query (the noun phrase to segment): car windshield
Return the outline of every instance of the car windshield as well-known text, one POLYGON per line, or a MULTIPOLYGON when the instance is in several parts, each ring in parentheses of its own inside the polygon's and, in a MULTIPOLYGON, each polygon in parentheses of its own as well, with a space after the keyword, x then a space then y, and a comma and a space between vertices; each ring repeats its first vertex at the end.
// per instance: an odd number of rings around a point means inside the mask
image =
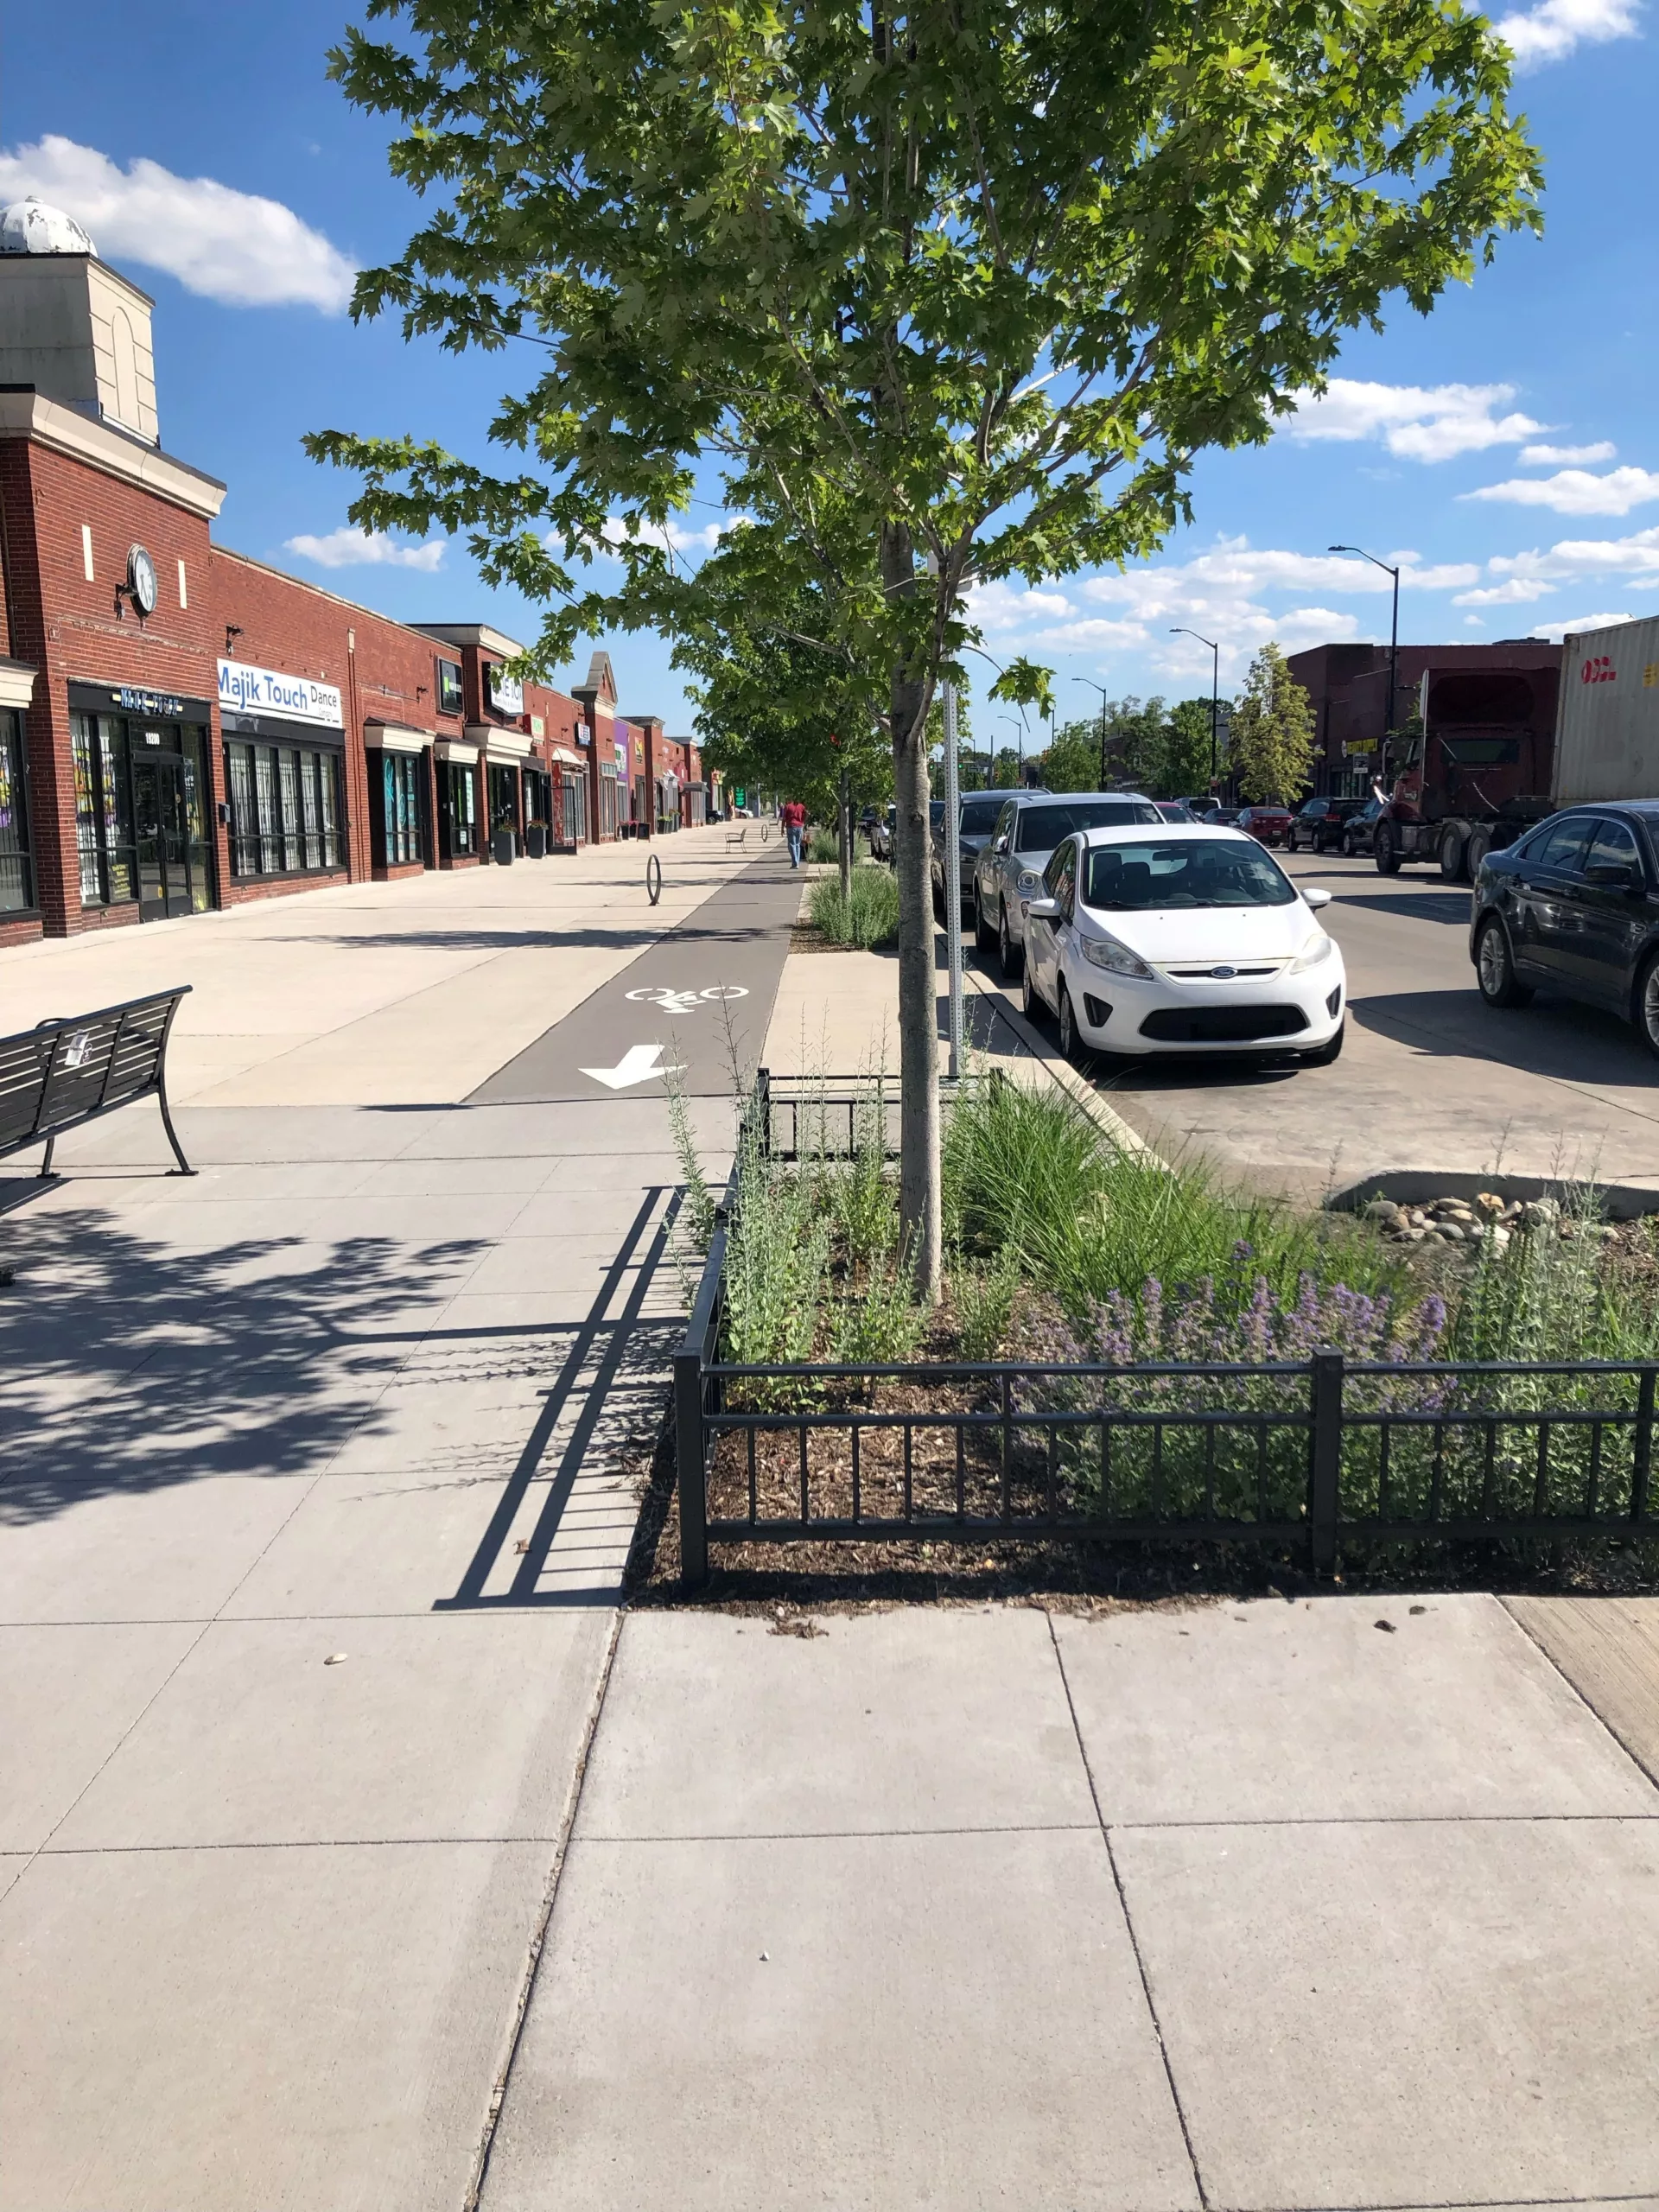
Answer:
POLYGON ((987 799, 969 799, 963 803, 960 818, 960 835, 989 836, 994 830, 1005 801, 999 796, 987 799))
POLYGON ((1014 837, 1015 849, 1021 853, 1048 852, 1076 831, 1143 823, 1157 825, 1160 819, 1154 806, 1148 800, 1106 799, 1034 805, 1020 810, 1014 837))
POLYGON ((1116 912, 1252 906, 1280 906, 1293 903, 1298 895, 1287 878, 1268 855, 1255 845, 1230 839, 1115 843, 1089 849, 1084 903, 1092 908, 1116 912))

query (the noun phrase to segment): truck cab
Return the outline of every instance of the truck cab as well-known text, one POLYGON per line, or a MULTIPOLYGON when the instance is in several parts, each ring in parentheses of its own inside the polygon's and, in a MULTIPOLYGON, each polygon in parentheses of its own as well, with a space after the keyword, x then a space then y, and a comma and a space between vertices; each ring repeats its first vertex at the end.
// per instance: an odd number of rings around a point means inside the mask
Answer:
POLYGON ((1391 744, 1374 791, 1383 806, 1372 835, 1377 871, 1393 874, 1404 861, 1435 861, 1448 880, 1469 880, 1488 851, 1509 845, 1550 811, 1557 675, 1554 670, 1455 669, 1423 673, 1418 715, 1391 744))

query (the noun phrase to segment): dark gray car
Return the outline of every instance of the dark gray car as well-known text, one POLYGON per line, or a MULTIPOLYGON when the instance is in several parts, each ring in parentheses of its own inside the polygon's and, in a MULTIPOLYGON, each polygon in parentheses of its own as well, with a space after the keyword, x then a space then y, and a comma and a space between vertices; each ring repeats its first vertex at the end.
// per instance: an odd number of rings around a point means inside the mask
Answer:
MULTIPOLYGON (((971 917, 976 863, 990 840, 1008 793, 1000 791, 964 794, 959 803, 960 878, 963 918, 971 917)), ((931 883, 935 910, 942 920, 944 915, 945 839, 942 819, 934 825, 931 854, 931 883)))
POLYGON ((976 860, 974 873, 974 923, 976 947, 984 955, 995 944, 1005 976, 1017 977, 1023 961, 1026 906, 1033 896, 1041 896, 1042 872, 1054 848, 1077 831, 1142 824, 1164 826, 1156 805, 1141 794, 1088 792, 1066 794, 1027 791, 1007 796, 989 841, 976 860))

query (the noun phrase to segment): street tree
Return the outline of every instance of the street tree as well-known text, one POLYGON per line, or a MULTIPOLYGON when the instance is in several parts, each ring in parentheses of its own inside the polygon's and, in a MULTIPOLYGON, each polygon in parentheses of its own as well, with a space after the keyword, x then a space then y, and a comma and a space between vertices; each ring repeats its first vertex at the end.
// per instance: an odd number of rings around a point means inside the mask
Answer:
POLYGON ((1536 223, 1537 156, 1508 107, 1509 52, 1482 16, 1429 0, 1240 0, 1196 11, 1186 0, 811 0, 755 6, 670 0, 367 0, 389 35, 352 29, 331 64, 351 100, 393 121, 392 171, 434 204, 402 255, 359 278, 354 314, 399 313, 408 336, 512 352, 525 366, 490 426, 508 464, 494 470, 421 438, 315 435, 310 451, 361 472, 352 517, 367 529, 463 533, 483 575, 546 606, 537 663, 561 662, 579 634, 692 620, 697 583, 675 538, 689 502, 716 488, 732 512, 770 501, 778 541, 817 565, 841 647, 866 675, 894 763, 900 907, 901 1211, 907 1255, 925 1295, 939 1287, 940 1198, 925 724, 934 686, 976 633, 969 590, 1144 557, 1190 510, 1185 483, 1201 449, 1259 442, 1327 372, 1347 329, 1379 323, 1394 294, 1424 311, 1506 232, 1536 223))
POLYGON ((1310 776, 1313 759, 1315 717, 1308 692, 1291 674, 1281 650, 1271 640, 1262 647, 1252 662, 1242 695, 1232 711, 1230 761, 1246 801, 1281 800, 1293 806, 1310 776))
POLYGON ((1212 701, 1209 698, 1191 698, 1179 702, 1167 711, 1161 736, 1159 792, 1164 797, 1182 797, 1204 791, 1209 787, 1212 772, 1212 701))
POLYGON ((1100 733, 1098 719, 1069 721, 1058 729, 1038 763, 1045 787, 1057 791, 1096 790, 1099 786, 1100 733))

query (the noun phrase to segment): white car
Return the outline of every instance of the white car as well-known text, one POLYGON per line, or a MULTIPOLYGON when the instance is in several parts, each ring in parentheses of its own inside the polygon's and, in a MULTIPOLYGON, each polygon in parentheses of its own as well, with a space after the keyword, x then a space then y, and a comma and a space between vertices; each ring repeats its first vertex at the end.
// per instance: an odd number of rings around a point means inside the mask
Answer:
POLYGON ((1313 887, 1298 890, 1272 855, 1249 836, 1228 828, 1171 824, 1155 834, 1136 828, 1087 830, 1058 846, 1044 871, 1043 894, 1029 900, 1023 991, 1028 1018, 1050 1008, 1058 1019, 1062 1050, 1070 1058, 1081 1048, 1125 1057, 1181 1052, 1285 1055, 1328 1065, 1341 1051, 1345 1013, 1345 972, 1339 948, 1314 917, 1332 894, 1313 887))

